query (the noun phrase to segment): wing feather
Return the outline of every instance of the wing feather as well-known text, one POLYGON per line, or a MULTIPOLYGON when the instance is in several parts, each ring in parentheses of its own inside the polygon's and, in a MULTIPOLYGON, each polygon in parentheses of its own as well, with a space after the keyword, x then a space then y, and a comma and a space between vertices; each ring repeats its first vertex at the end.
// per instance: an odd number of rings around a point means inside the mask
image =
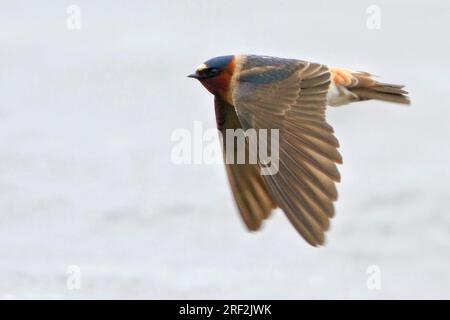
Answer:
MULTIPOLYGON (((260 175, 260 169, 257 164, 227 164, 225 160, 226 171, 235 201, 245 224, 249 230, 255 230, 259 229, 264 219, 268 218, 271 212, 276 206, 269 193, 265 182, 260 175)), ((241 129, 241 124, 237 116, 233 106, 216 96, 215 102, 217 126, 223 138, 225 137, 226 129, 241 129)), ((229 156, 235 156, 226 154, 226 139, 222 139, 223 154, 225 159, 229 156)), ((246 140, 245 144, 246 150, 248 147, 248 143, 246 140)))
POLYGON ((264 70, 261 61, 251 61, 251 59, 262 59, 250 55, 242 65, 243 74, 251 74, 252 81, 237 78, 232 100, 243 129, 280 129, 279 171, 275 174, 264 176, 268 190, 274 201, 286 214, 292 224, 308 243, 314 246, 324 244, 324 233, 329 227, 329 219, 335 215, 333 203, 337 198, 336 182, 340 181, 340 176, 335 163, 342 163, 342 157, 337 150, 339 143, 334 134, 334 130, 325 120, 326 97, 330 83, 330 73, 327 67, 319 64, 293 60, 286 60, 281 63, 277 60, 267 60, 271 65, 264 70), (258 72, 249 71, 254 64, 258 66, 258 72), (258 80, 258 73, 263 77, 258 80))

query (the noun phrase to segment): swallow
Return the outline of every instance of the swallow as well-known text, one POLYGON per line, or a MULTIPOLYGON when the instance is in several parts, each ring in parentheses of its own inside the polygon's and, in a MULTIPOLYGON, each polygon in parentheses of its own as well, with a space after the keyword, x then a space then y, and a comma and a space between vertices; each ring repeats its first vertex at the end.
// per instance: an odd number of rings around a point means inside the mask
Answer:
MULTIPOLYGON (((343 68, 331 67, 322 64, 292 59, 253 55, 229 55, 212 58, 200 65, 190 77, 198 80, 214 96, 216 120, 218 129, 224 136, 227 129, 279 129, 279 161, 277 173, 272 175, 261 175, 260 168, 262 163, 225 164, 227 175, 237 207, 247 228, 251 231, 258 230, 274 209, 280 208, 301 236, 312 246, 324 245, 326 232, 330 226, 330 219, 335 215, 334 202, 338 199, 336 185, 341 178, 336 164, 342 164, 342 158, 338 150, 340 141, 335 137, 333 128, 326 121, 326 106, 341 106, 354 102, 374 99, 401 104, 411 104, 403 85, 389 84, 376 81, 372 74, 343 68)), ((222 147, 225 159, 227 150, 226 140, 222 139, 222 147)))

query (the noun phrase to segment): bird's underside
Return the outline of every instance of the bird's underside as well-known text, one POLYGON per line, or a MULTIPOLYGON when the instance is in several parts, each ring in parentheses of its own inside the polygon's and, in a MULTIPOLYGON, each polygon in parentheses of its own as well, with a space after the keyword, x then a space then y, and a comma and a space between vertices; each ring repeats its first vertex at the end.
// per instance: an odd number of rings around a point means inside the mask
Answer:
MULTIPOLYGON (((330 226, 329 220, 335 215, 333 203, 337 198, 336 182, 340 182, 340 175, 336 165, 342 163, 342 157, 338 151, 339 143, 331 126, 326 122, 325 111, 327 105, 336 106, 362 100, 375 99, 407 104, 409 100, 401 86, 380 83, 374 80, 370 74, 337 68, 330 68, 320 64, 294 60, 255 56, 245 56, 238 61, 236 75, 233 79, 233 89, 229 98, 215 97, 216 118, 219 130, 225 135, 227 129, 279 129, 279 160, 277 173, 272 175, 260 175, 261 164, 226 164, 227 173, 238 209, 247 227, 251 230, 257 230, 275 207, 282 209, 292 224, 306 241, 313 246, 324 244, 325 239, 324 234, 330 226)), ((231 155, 226 154, 227 139, 223 138, 224 158, 231 155)), ((247 139, 245 148, 249 148, 247 139)))

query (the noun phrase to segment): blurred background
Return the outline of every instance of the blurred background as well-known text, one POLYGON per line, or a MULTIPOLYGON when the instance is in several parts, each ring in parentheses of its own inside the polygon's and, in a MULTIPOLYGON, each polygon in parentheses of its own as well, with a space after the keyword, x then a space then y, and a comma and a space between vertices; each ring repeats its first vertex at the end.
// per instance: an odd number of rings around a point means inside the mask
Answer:
POLYGON ((450 46, 446 39, 450 24, 450 3, 446 1, 250 1, 140 1, 113 3, 109 1, 0 1, 0 299, 152 298, 201 299, 387 298, 450 298, 450 129, 449 66, 450 46), (405 84, 412 96, 411 108, 377 102, 367 102, 329 110, 328 118, 340 141, 344 160, 336 216, 327 235, 327 246, 318 249, 307 246, 281 212, 277 210, 259 233, 248 233, 237 213, 222 165, 176 165, 171 161, 172 133, 177 129, 193 130, 194 121, 201 121, 204 130, 215 128, 213 97, 194 80, 186 78, 200 63, 214 56, 237 53, 253 53, 308 60, 375 73, 382 81, 405 84), (80 25, 72 28, 78 11, 80 25), (371 286, 374 275, 378 285, 371 286))

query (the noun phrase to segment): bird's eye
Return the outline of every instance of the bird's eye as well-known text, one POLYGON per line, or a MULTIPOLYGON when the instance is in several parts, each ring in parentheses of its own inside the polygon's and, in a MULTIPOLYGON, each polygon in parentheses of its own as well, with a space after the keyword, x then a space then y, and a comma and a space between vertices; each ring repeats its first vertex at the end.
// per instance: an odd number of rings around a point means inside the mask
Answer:
POLYGON ((208 74, 213 75, 217 74, 219 71, 217 68, 209 68, 207 71, 208 74))
POLYGON ((203 70, 202 69, 201 74, 205 77, 212 77, 218 74, 219 73, 219 69, 215 68, 208 68, 203 70))

